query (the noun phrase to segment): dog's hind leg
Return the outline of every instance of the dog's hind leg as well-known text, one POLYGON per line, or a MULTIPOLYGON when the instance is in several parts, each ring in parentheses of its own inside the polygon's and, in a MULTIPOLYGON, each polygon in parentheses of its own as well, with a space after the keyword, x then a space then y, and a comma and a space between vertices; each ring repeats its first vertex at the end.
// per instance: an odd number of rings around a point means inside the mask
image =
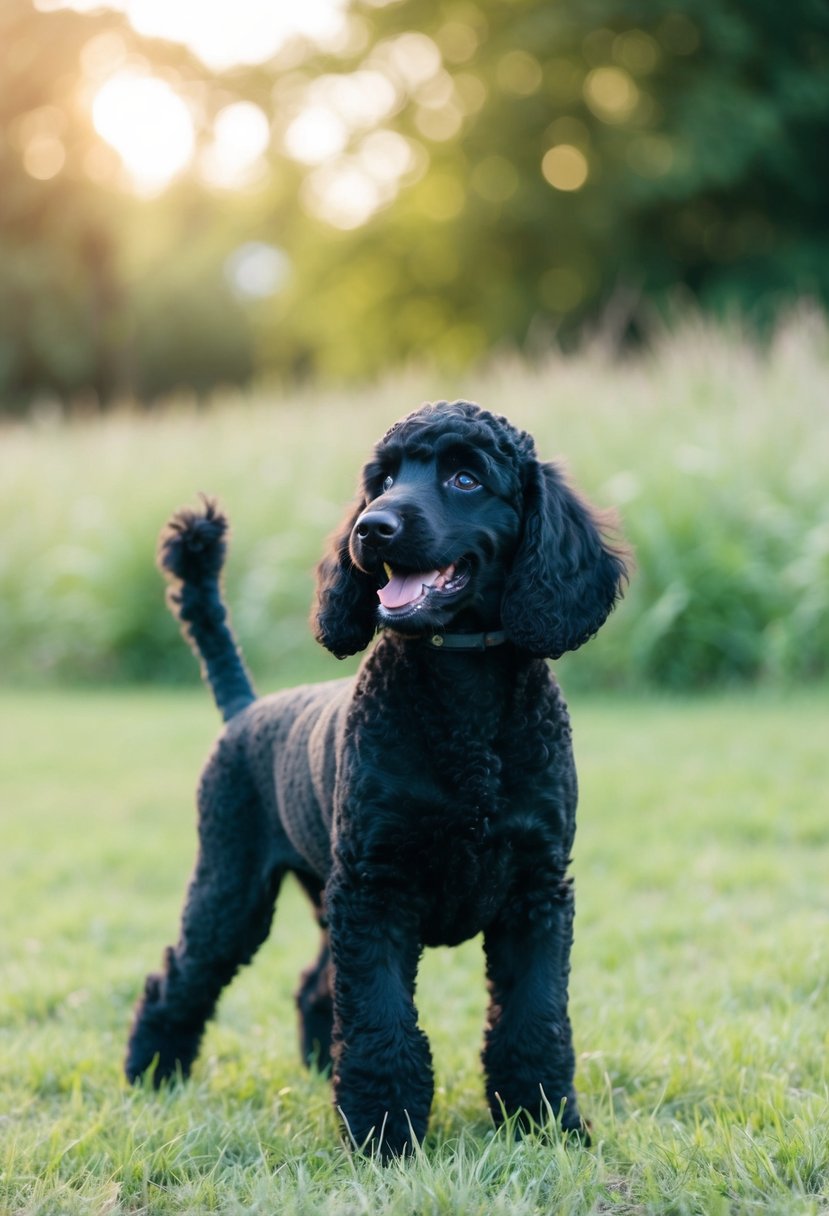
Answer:
POLYGON ((303 1062, 322 1071, 330 1067, 333 1023, 332 968, 328 935, 324 934, 319 955, 313 964, 303 972, 296 999, 300 1017, 300 1049, 303 1062))
POLYGON ((303 971, 295 998, 299 1014, 300 1053, 303 1063, 323 1071, 330 1067, 333 1024, 332 967, 327 924, 322 905, 322 884, 320 880, 298 872, 297 877, 313 903, 315 915, 322 931, 320 950, 314 962, 303 971))
POLYGON ((248 963, 269 933, 276 897, 285 869, 272 828, 238 749, 231 738, 221 739, 204 773, 199 792, 199 854, 186 899, 178 944, 166 950, 162 973, 148 976, 143 996, 137 1005, 125 1062, 126 1076, 133 1081, 151 1069, 155 1085, 179 1071, 186 1077, 197 1054, 205 1025, 213 1012, 221 992, 242 965, 248 963))

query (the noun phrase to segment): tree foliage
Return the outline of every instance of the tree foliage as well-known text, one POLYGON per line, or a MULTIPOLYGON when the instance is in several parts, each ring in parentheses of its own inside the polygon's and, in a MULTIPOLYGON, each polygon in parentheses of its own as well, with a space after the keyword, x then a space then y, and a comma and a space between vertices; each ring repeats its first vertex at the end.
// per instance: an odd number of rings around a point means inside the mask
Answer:
POLYGON ((383 5, 353 0, 345 38, 326 53, 297 42, 271 62, 213 75, 180 46, 142 39, 115 14, 35 11, 28 0, 6 0, 0 20, 0 174, 0 398, 7 407, 43 393, 155 397, 187 384, 200 392, 262 372, 362 377, 412 356, 458 367, 503 344, 532 350, 575 340, 586 326, 604 324, 626 334, 679 290, 708 308, 740 307, 761 323, 795 293, 829 299, 826 157, 820 155, 829 117, 829 10, 818 0, 740 4, 735 0, 486 0, 401 0, 383 5), (111 33, 188 99, 203 147, 217 112, 236 99, 253 100, 266 114, 274 132, 266 169, 247 190, 216 190, 192 172, 158 197, 140 200, 119 188, 89 118, 89 47, 111 33), (269 298, 240 298, 227 277, 228 258, 250 240, 286 251, 292 274, 269 298), (327 156, 302 145, 300 118, 316 108, 341 130, 327 156), (49 156, 62 158, 59 171, 44 174, 49 156))
POLYGON ((518 344, 571 334, 623 289, 657 298, 680 283, 703 303, 771 310, 784 294, 799 291, 827 296, 829 271, 826 225, 828 169, 818 153, 829 115, 829 10, 809 0, 784 9, 767 1, 747 6, 724 0, 687 0, 679 7, 652 0, 567 4, 525 0, 520 3, 410 3, 372 9, 372 55, 419 29, 442 51, 441 75, 416 88, 394 118, 395 128, 423 147, 425 170, 363 233, 307 295, 336 316, 345 301, 383 335, 395 357, 434 347, 464 358, 506 339, 518 344), (361 271, 365 266, 377 284, 367 305, 361 271), (447 110, 454 105, 462 118, 448 139, 447 110))

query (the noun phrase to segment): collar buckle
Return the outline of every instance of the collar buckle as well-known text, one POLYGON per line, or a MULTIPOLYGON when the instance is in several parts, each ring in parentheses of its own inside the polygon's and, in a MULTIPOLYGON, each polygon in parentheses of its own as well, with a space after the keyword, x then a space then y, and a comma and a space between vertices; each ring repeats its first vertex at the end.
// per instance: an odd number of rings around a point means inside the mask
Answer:
POLYGON ((482 652, 504 644, 508 637, 503 629, 484 632, 467 634, 463 633, 437 633, 425 636, 422 640, 425 645, 437 651, 453 650, 458 651, 473 651, 482 652))

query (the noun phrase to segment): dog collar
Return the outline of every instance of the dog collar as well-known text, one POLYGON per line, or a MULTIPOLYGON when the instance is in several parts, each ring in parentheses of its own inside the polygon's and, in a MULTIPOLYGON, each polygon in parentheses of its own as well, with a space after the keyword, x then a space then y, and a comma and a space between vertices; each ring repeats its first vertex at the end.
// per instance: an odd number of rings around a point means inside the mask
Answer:
POLYGON ((496 630, 487 632, 465 634, 457 633, 438 633, 424 636, 422 642, 433 650, 485 651, 498 646, 506 642, 507 636, 505 630, 496 630))

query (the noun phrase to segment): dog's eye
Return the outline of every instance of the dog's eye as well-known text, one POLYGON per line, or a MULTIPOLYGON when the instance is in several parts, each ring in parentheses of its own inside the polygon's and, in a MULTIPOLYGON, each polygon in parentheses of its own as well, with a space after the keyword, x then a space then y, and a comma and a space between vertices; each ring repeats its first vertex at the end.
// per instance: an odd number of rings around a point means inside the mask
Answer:
POLYGON ((390 490, 394 484, 394 480, 392 476, 389 475, 384 478, 382 485, 383 492, 386 492, 390 490))
POLYGON ((480 484, 477 479, 471 474, 465 471, 459 471, 452 479, 450 484, 455 488, 465 491, 475 490, 480 484))

